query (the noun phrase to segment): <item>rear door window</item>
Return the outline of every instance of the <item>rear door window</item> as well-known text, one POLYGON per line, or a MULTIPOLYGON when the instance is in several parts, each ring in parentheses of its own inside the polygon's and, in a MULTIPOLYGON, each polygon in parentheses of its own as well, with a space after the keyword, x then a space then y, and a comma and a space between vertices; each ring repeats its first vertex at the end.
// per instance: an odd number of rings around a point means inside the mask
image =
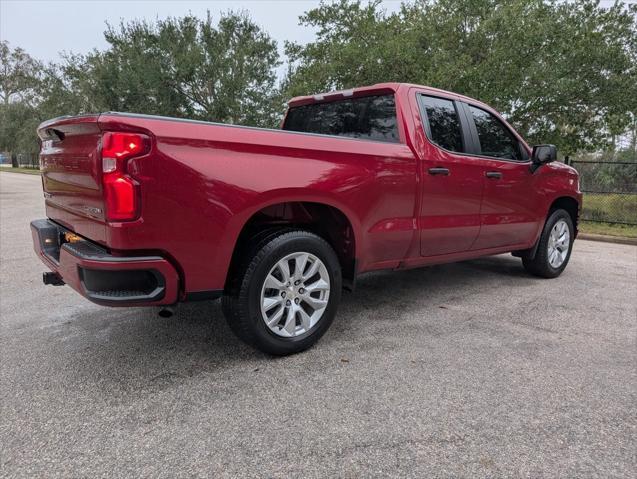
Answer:
POLYGON ((399 142, 394 95, 380 95, 348 99, 293 107, 289 109, 283 126, 283 130, 358 138, 388 142, 399 142))
POLYGON ((452 100, 431 96, 421 95, 421 109, 424 109, 427 117, 428 129, 428 136, 433 143, 447 150, 454 152, 463 152, 462 130, 458 113, 452 100))
POLYGON ((515 136, 510 131, 498 118, 486 111, 476 107, 469 105, 469 109, 476 127, 481 151, 480 154, 484 156, 521 161, 523 159, 519 142, 515 136))

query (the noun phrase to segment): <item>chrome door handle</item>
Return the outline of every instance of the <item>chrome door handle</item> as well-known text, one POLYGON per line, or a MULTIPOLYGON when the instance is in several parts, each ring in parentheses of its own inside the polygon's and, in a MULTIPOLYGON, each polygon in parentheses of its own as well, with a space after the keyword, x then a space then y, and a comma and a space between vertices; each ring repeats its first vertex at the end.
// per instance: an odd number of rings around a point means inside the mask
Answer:
POLYGON ((495 171, 487 171, 486 173, 486 177, 492 179, 501 179, 503 175, 502 174, 501 172, 495 171))

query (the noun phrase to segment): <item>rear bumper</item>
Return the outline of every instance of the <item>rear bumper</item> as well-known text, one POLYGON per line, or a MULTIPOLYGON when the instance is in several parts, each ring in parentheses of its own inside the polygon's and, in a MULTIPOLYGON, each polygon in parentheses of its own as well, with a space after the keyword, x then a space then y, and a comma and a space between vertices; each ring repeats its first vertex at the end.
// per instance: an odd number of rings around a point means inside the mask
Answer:
POLYGON ((178 301, 179 289, 179 277, 174 267, 166 260, 158 256, 121 257, 112 255, 98 245, 86 240, 70 243, 64 241, 64 234, 69 232, 52 221, 44 219, 32 221, 31 228, 34 248, 37 255, 59 278, 86 298, 98 304, 110 306, 142 306, 174 304, 178 301))

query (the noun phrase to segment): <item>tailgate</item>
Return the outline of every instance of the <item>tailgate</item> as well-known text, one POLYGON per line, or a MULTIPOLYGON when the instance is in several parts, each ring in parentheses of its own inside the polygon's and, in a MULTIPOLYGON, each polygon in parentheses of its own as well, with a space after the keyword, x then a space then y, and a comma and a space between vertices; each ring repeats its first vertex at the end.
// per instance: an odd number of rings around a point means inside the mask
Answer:
POLYGON ((101 170, 99 149, 101 138, 101 133, 98 123, 99 114, 84 116, 60 118, 43 123, 38 129, 38 134, 42 141, 40 156, 40 163, 47 215, 51 219, 71 230, 94 241, 105 243, 104 196, 102 192, 101 170))

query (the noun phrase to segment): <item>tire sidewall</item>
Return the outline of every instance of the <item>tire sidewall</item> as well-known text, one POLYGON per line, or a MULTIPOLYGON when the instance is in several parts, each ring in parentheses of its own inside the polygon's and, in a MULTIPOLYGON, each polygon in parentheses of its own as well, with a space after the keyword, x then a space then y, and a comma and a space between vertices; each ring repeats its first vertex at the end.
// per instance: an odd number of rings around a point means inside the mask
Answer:
POLYGON ((551 277, 558 277, 566 267, 570 259, 574 241, 574 228, 572 220, 569 214, 564 210, 560 209, 553 212, 549 217, 545 225, 542 236, 542 240, 539 246, 542 249, 538 252, 541 256, 544 266, 551 277), (554 226, 559 220, 564 220, 566 223, 569 230, 569 243, 567 255, 562 264, 557 268, 552 267, 549 261, 548 254, 548 245, 551 232, 554 226))
POLYGON ((251 276, 247 279, 247 310, 250 329, 254 339, 263 349, 274 354, 286 354, 303 350, 315 343, 327 330, 335 317, 340 299, 342 283, 340 265, 332 248, 322 239, 310 233, 300 233, 292 238, 280 237, 267 244, 262 248, 267 250, 264 256, 255 267, 251 276), (310 253, 319 258, 325 264, 330 280, 330 293, 327 307, 319 321, 310 331, 294 337, 288 338, 276 335, 265 323, 262 317, 261 308, 261 293, 264 281, 276 263, 286 256, 297 252, 305 252, 310 253))

